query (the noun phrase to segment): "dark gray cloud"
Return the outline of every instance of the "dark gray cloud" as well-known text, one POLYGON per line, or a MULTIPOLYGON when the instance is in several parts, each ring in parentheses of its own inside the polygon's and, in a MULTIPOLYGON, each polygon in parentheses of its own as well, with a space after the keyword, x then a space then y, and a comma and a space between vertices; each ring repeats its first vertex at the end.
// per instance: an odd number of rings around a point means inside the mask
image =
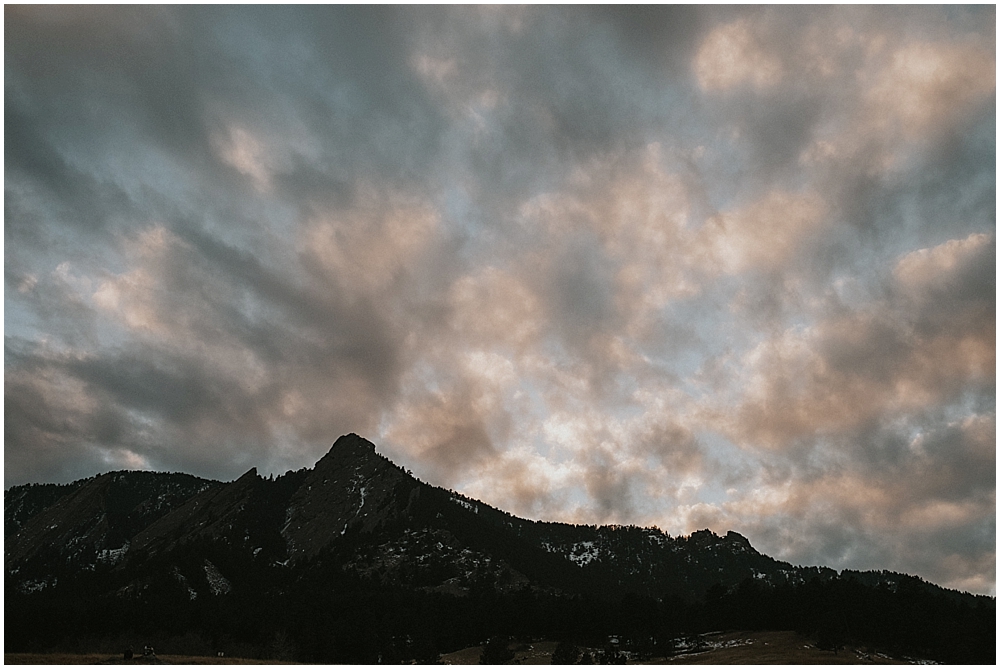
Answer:
POLYGON ((19 7, 5 11, 5 484, 70 479, 116 468, 159 468, 230 479, 251 466, 274 472, 312 464, 342 432, 361 432, 421 476, 534 518, 656 524, 672 532, 737 529, 763 549, 797 561, 855 568, 893 568, 984 593, 995 589, 995 9, 951 7, 177 7, 19 7))

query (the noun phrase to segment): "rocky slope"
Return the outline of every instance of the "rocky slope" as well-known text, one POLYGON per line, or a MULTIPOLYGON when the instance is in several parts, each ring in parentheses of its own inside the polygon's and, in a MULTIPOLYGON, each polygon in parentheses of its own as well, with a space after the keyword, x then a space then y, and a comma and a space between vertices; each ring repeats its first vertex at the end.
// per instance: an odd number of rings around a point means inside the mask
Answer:
POLYGON ((166 474, 146 472, 112 472, 63 486, 45 485, 17 486, 5 492, 5 568, 10 571, 19 565, 30 562, 65 562, 82 566, 92 566, 111 551, 127 551, 130 543, 138 533, 172 511, 197 493, 218 484, 184 474, 166 474))

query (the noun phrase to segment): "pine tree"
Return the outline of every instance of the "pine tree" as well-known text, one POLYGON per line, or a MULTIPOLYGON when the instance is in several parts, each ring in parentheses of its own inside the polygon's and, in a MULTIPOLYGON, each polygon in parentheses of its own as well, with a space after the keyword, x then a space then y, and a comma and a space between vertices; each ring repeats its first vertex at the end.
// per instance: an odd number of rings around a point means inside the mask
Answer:
POLYGON ((479 663, 485 665, 494 665, 505 664, 514 659, 514 652, 508 649, 508 637, 504 636, 496 635, 489 638, 481 654, 479 663))
POLYGON ((575 664, 580 657, 580 649, 568 641, 564 641, 559 643, 554 652, 551 659, 551 664, 558 665, 566 665, 575 664))

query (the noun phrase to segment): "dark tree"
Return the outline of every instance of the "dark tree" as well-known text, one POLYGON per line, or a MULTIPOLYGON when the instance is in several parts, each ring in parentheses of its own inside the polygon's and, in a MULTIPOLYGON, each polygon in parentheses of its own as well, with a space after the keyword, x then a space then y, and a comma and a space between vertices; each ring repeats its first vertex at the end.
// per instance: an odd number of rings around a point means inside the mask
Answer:
POLYGON ((551 659, 551 664, 558 665, 565 665, 576 664, 580 656, 580 651, 578 647, 570 642, 564 641, 559 643, 554 652, 551 659))
POLYGON ((819 649, 824 650, 832 650, 836 656, 837 652, 844 648, 846 633, 842 620, 842 617, 832 612, 828 612, 822 616, 817 633, 817 639, 816 644, 819 649))
POLYGON ((508 647, 508 637, 497 635, 489 638, 481 654, 479 663, 485 665, 494 665, 505 664, 514 659, 514 653, 508 647))
POLYGON ((412 645, 412 652, 413 658, 419 664, 434 664, 438 663, 439 655, 433 639, 429 634, 423 633, 416 636, 412 645))

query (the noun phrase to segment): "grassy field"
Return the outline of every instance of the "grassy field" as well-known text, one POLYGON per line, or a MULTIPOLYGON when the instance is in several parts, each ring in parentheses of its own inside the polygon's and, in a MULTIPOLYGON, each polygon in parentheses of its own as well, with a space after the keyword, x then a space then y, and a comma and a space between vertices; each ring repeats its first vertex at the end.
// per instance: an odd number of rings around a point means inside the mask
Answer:
MULTIPOLYGON (((703 650, 681 653, 668 658, 656 657, 646 662, 628 662, 628 664, 850 664, 909 664, 907 660, 891 658, 859 648, 848 647, 836 653, 816 649, 810 641, 792 632, 730 632, 703 636, 703 650)), ((519 650, 516 644, 510 644, 515 651, 515 659, 520 664, 550 664, 552 654, 558 644, 554 642, 537 642, 519 650)), ((478 664, 482 646, 475 646, 441 656, 441 661, 446 664, 478 664)))
POLYGON ((837 652, 819 650, 813 646, 811 641, 791 632, 732 632, 707 637, 710 648, 704 651, 678 655, 670 658, 657 660, 656 664, 909 664, 906 660, 896 659, 861 648, 849 646, 837 652))
MULTIPOLYGON (((519 644, 513 644, 509 645, 515 652, 515 661, 520 664, 551 664, 551 657, 558 643, 553 641, 541 641, 523 647, 519 644)), ((441 656, 441 662, 445 664, 478 664, 482 650, 482 646, 475 646, 450 653, 441 656)))
POLYGON ((22 653, 4 653, 4 665, 34 665, 57 664, 61 665, 114 664, 134 665, 153 664, 192 665, 223 665, 227 664, 260 665, 287 664, 289 663, 264 660, 258 660, 230 657, 170 655, 158 655, 152 660, 138 657, 126 662, 121 655, 97 654, 99 653, 85 654, 53 653, 49 654, 22 653))
MULTIPOLYGON (((816 649, 810 641, 792 632, 727 632, 701 636, 700 646, 667 658, 654 658, 646 662, 628 662, 632 664, 883 664, 908 664, 909 660, 893 658, 862 648, 848 647, 836 653, 816 649)), ((120 655, 96 654, 42 654, 10 653, 3 656, 6 665, 29 664, 172 664, 185 665, 226 664, 289 664, 262 660, 254 660, 231 657, 215 657, 159 655, 151 663, 140 657, 126 663, 120 655)), ((550 664, 552 655, 558 643, 554 641, 540 641, 530 644, 510 644, 517 664, 550 664)), ((442 655, 441 663, 459 665, 478 664, 482 649, 480 645, 442 655)))

